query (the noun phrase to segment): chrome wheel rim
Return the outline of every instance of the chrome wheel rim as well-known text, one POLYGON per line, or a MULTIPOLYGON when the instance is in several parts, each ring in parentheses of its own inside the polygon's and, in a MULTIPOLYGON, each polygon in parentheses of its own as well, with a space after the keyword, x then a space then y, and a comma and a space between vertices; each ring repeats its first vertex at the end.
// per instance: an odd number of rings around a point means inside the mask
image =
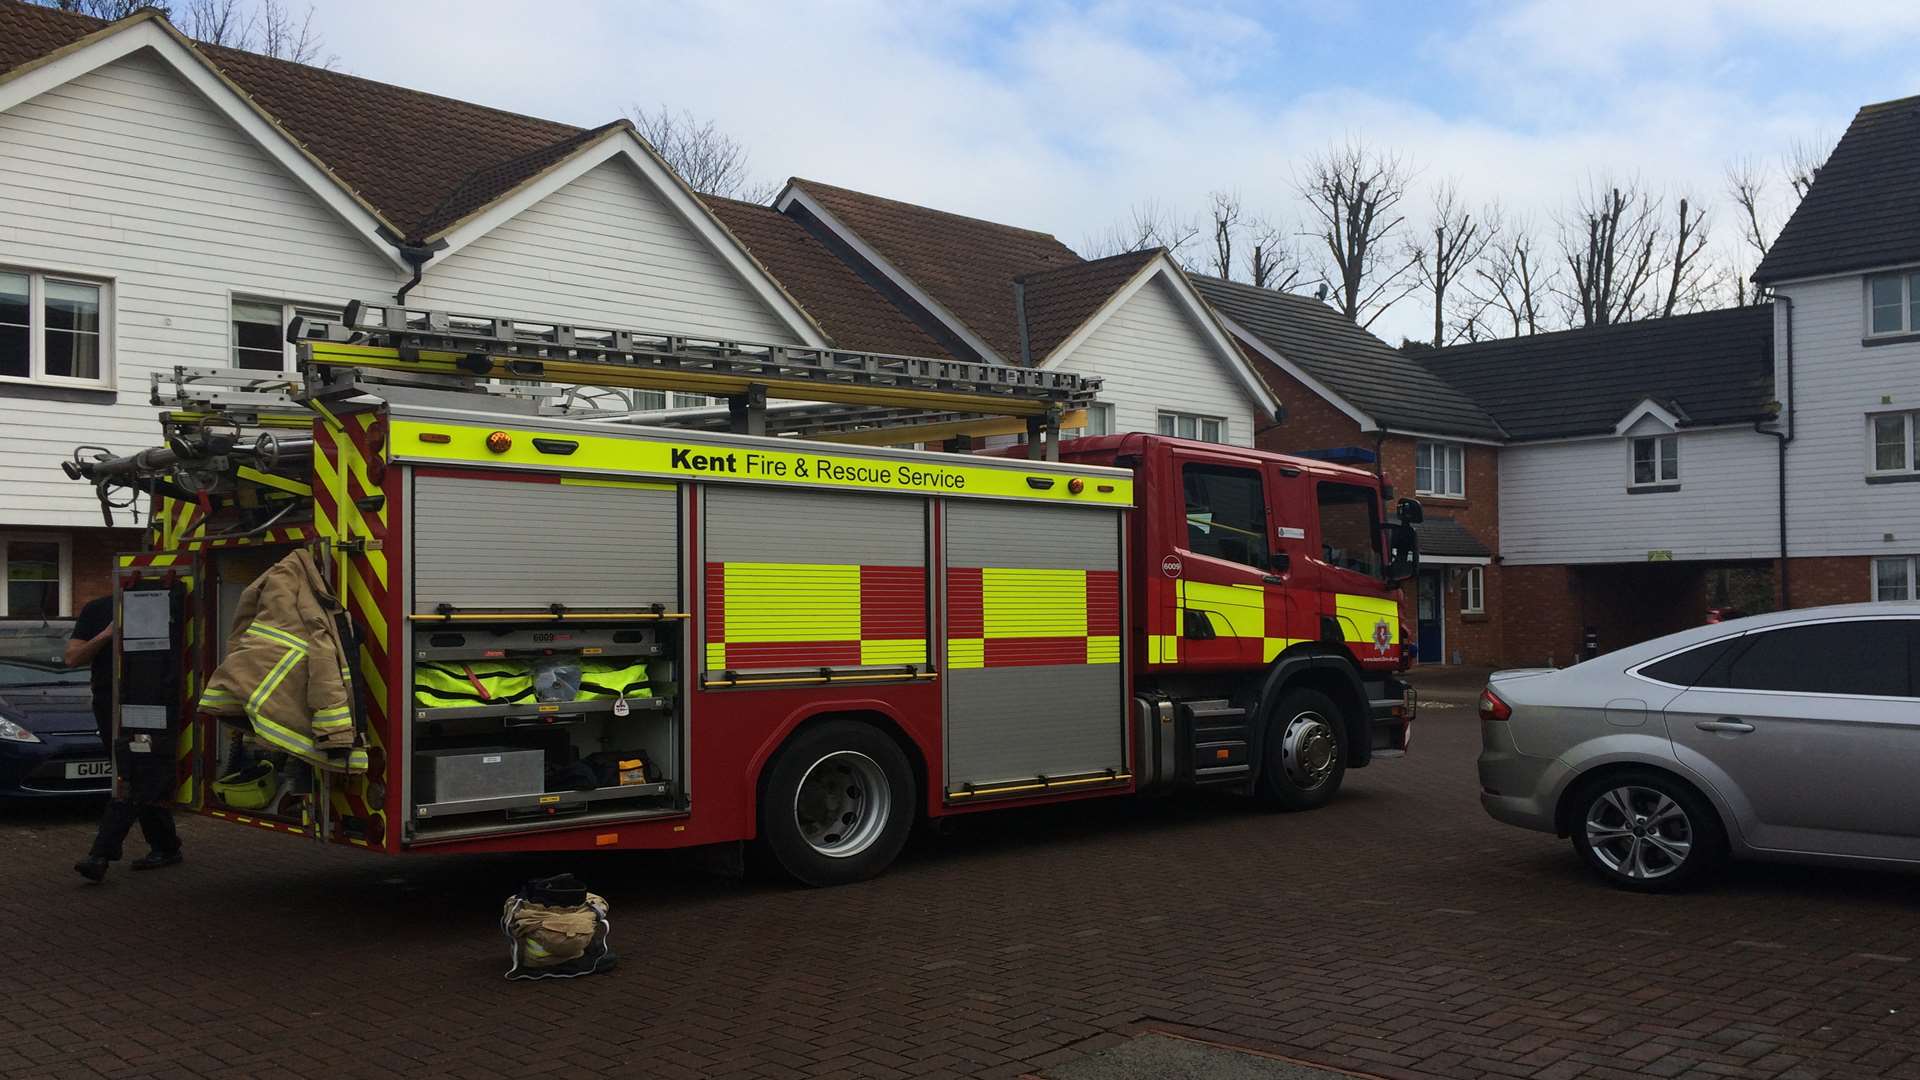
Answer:
POLYGON ((1312 790, 1324 784, 1333 771, 1338 745, 1334 731, 1326 719, 1316 712, 1307 711, 1298 714, 1290 720, 1282 736, 1283 765, 1290 780, 1301 789, 1312 790))
POLYGON ((1633 880, 1655 880, 1679 871, 1690 856, 1694 838, 1691 820, 1682 806, 1665 793, 1649 787, 1627 785, 1605 791, 1590 804, 1584 819, 1585 838, 1596 859, 1609 870, 1633 880))
POLYGON ((883 829, 891 809, 891 789, 883 770, 872 758, 854 751, 838 751, 819 758, 803 776, 794 797, 793 814, 799 833, 813 850, 828 857, 843 858, 857 855, 873 845, 883 829))

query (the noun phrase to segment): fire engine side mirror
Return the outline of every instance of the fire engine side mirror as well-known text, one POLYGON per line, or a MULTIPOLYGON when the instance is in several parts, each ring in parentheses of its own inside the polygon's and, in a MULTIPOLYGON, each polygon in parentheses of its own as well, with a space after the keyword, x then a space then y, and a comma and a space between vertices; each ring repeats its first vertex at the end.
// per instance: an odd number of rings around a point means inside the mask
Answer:
POLYGON ((1418 525, 1424 521, 1424 508, 1418 500, 1410 498, 1402 498, 1397 505, 1397 515, 1400 521, 1407 525, 1418 525))
POLYGON ((1411 524, 1404 521, 1389 528, 1390 547, 1387 567, 1384 574, 1386 581, 1391 584, 1408 579, 1416 573, 1418 568, 1417 533, 1411 524))

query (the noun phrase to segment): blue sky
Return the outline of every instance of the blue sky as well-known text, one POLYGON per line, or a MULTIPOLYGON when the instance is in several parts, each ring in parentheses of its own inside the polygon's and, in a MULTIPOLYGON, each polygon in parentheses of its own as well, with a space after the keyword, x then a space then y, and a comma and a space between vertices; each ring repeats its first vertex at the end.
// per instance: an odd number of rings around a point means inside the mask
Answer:
MULTIPOLYGON (((1745 155, 1771 168, 1794 141, 1832 143, 1860 103, 1920 93, 1920 4, 1865 0, 1633 0, 1491 3, 1013 3, 1002 0, 844 0, 828 3, 437 0, 396 5, 373 0, 317 0, 319 24, 346 71, 582 125, 605 122, 638 103, 673 105, 713 119, 751 148, 755 170, 770 180, 799 175, 1048 231, 1079 247, 1143 201, 1198 212, 1209 190, 1236 189, 1249 208, 1282 223, 1299 221, 1293 181, 1305 156, 1350 136, 1399 152, 1419 170, 1410 216, 1419 218, 1428 187, 1451 180, 1472 203, 1494 202, 1547 233, 1573 189, 1595 176, 1630 177, 1713 208, 1714 241, 1732 257, 1736 230, 1723 188, 1726 164, 1745 155)), ((1418 311, 1396 312, 1375 328, 1389 335, 1420 325, 1418 311)))

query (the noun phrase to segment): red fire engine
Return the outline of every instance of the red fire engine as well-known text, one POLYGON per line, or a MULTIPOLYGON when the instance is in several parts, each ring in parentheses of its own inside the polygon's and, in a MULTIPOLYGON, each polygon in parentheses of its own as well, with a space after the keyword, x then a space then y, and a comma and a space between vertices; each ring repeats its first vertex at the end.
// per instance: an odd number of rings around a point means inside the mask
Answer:
MULTIPOLYGON (((918 818, 1211 784, 1284 808, 1314 808, 1334 797, 1347 770, 1405 750, 1413 711, 1396 584, 1414 573, 1418 504, 1404 500, 1389 523, 1377 477, 1361 470, 1236 447, 1139 434, 1059 440, 1099 389, 1097 380, 1032 369, 720 342, 353 303, 338 325, 294 324, 304 376, 278 385, 245 373, 181 369, 154 381, 166 444, 125 458, 83 447, 66 467, 113 507, 137 491, 151 502, 151 547, 120 558, 119 736, 176 762, 178 805, 238 823, 386 852, 667 848, 752 841, 784 871, 810 885, 857 881, 886 867, 918 818), (267 713, 278 683, 222 716, 201 693, 246 622, 239 595, 271 565, 301 549, 315 558, 337 607, 354 731, 352 750, 303 744, 267 713), (587 397, 636 388, 723 396, 727 406, 666 414, 576 408, 587 397), (1025 429, 1026 444, 974 456, 895 448, 939 442, 1025 429)), ((315 660, 290 641, 279 676, 315 660)))

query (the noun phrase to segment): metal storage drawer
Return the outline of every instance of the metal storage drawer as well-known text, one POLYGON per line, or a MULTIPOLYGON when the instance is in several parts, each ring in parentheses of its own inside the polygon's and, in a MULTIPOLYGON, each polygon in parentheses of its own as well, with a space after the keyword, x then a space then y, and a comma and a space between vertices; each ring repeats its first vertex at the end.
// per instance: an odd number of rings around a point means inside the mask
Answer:
POLYGON ((544 750, 500 747, 465 748, 425 750, 414 755, 415 801, 421 805, 539 794, 544 790, 544 750))

